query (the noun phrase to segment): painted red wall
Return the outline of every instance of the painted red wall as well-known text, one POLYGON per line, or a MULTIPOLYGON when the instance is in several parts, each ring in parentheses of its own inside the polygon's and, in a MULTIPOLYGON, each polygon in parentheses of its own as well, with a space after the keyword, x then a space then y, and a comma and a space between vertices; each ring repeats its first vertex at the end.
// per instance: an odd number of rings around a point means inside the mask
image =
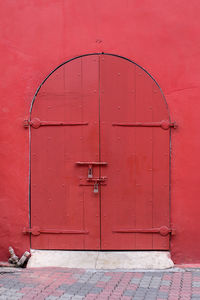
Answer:
POLYGON ((5 261, 8 257, 7 246, 12 245, 20 255, 29 247, 29 237, 22 235, 22 228, 28 225, 28 183, 29 161, 29 144, 28 130, 24 129, 22 125, 23 119, 27 116, 32 98, 38 86, 51 70, 64 61, 82 54, 102 51, 122 55, 134 61, 146 69, 157 81, 165 94, 173 120, 177 121, 179 128, 172 132, 172 160, 171 213, 172 222, 177 231, 177 235, 172 238, 171 247, 173 258, 176 263, 191 263, 200 262, 200 159, 199 151, 200 147, 200 97, 200 79, 199 75, 200 65, 200 20, 199 16, 200 4, 199 0, 161 0, 64 0, 5 0, 0 2, 0 45, 1 49, 0 62, 0 158, 0 259, 5 261))

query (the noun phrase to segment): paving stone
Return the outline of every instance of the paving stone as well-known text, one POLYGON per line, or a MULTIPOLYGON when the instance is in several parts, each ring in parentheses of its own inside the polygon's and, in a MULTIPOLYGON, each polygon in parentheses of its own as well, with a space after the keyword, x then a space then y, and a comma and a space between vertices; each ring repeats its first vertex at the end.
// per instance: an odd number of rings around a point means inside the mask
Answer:
POLYGON ((194 281, 193 283, 192 281, 192 286, 195 287, 200 287, 200 282, 198 282, 194 281))
POLYGON ((130 281, 130 283, 134 284, 138 284, 139 283, 141 279, 139 278, 132 278, 130 281))
POLYGON ((200 271, 196 272, 198 271, 193 271, 192 274, 192 276, 199 276, 200 278, 200 271))
POLYGON ((90 291, 91 294, 98 294, 102 292, 103 288, 97 287, 93 287, 90 291))
MULTIPOLYGON (((72 298, 72 296, 67 294, 63 294, 59 299, 64 300, 68 300, 72 298)), ((45 298, 45 300, 46 300, 46 299, 45 298)))
POLYGON ((170 286, 171 284, 171 282, 167 280, 162 280, 160 284, 160 285, 165 286, 170 286))
POLYGON ((113 277, 109 276, 102 276, 100 280, 100 281, 107 282, 113 277))
POLYGON ((134 290, 128 290, 128 289, 124 291, 123 296, 132 296, 136 293, 135 292, 134 290))

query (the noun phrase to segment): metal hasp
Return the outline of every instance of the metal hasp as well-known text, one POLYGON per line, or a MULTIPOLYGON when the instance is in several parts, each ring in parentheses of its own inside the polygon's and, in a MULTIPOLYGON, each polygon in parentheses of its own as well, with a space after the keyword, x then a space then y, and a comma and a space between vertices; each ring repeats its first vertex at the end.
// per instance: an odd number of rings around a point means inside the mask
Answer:
POLYGON ((37 226, 33 226, 35 227, 29 228, 24 227, 23 229, 23 233, 26 234, 30 233, 35 236, 37 236, 41 234, 41 233, 50 234, 88 234, 89 232, 90 231, 80 230, 66 230, 50 229, 41 229, 37 226))
POLYGON ((94 186, 94 192, 96 195, 99 191, 98 186, 101 185, 105 185, 106 183, 107 177, 103 176, 104 177, 93 177, 93 166, 107 166, 107 162, 79 162, 81 161, 75 163, 80 166, 88 166, 88 175, 87 179, 81 178, 80 179, 80 185, 83 186, 94 186))
POLYGON ((167 130, 171 127, 173 128, 177 128, 177 126, 176 122, 171 122, 171 123, 168 121, 162 120, 164 121, 158 122, 149 122, 141 123, 143 122, 129 123, 113 123, 112 126, 117 126, 134 127, 160 127, 165 130, 167 130))
POLYGON ((88 125, 88 122, 77 122, 73 123, 65 122, 46 121, 42 121, 38 118, 34 118, 33 120, 24 120, 24 124, 23 122, 25 128, 29 127, 30 126, 31 126, 36 129, 40 127, 41 126, 77 126, 88 125))
POLYGON ((161 226, 160 228, 156 228, 140 229, 117 229, 112 231, 115 233, 158 233, 162 236, 167 236, 168 234, 175 235, 176 232, 175 229, 169 228, 166 226, 161 226))
POLYGON ((82 165, 80 166, 84 165, 82 166, 88 166, 88 179, 92 179, 93 177, 93 166, 106 166, 107 164, 107 162, 79 162, 81 161, 75 163, 78 165, 82 165))
POLYGON ((75 163, 78 165, 85 165, 96 166, 94 165, 101 166, 105 166, 109 163, 105 162, 96 162, 90 161, 92 162, 88 161, 90 162, 83 162, 79 161, 75 163))
POLYGON ((85 186, 90 186, 94 184, 95 183, 102 185, 105 185, 106 183, 107 177, 105 176, 104 176, 97 178, 98 177, 88 178, 82 178, 81 176, 80 181, 80 185, 85 186))

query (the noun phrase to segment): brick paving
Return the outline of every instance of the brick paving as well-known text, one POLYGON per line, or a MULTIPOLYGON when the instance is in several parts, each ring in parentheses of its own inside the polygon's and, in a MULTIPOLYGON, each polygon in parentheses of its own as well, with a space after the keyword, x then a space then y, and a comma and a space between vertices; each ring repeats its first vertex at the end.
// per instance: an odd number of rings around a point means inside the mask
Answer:
POLYGON ((80 300, 82 299, 91 300, 95 299, 100 300, 104 300, 108 299, 113 300, 128 300, 132 299, 139 300, 159 300, 166 299, 171 300, 184 299, 200 299, 200 269, 173 269, 162 271, 116 271, 89 270, 61 268, 46 268, 24 269, 10 269, 0 268, 0 299, 4 299, 43 300, 43 299, 50 300, 80 300))

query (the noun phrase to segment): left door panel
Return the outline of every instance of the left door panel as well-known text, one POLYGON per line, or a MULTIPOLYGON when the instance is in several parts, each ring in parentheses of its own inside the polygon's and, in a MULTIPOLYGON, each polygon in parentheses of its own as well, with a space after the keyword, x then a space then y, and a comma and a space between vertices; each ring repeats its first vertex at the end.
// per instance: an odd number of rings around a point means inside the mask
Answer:
MULTIPOLYGON (((84 185, 80 185, 80 182, 87 184, 88 169, 88 165, 78 165, 77 162, 99 161, 99 67, 99 57, 96 55, 79 58, 65 64, 55 71, 42 86, 36 98, 31 115, 31 120, 39 119, 41 122, 38 128, 31 127, 31 228, 37 228, 37 235, 31 234, 31 248, 36 249, 91 249, 96 250, 100 249, 100 227, 99 194, 94 194, 92 186, 84 185), (59 122, 65 123, 62 126, 59 122)), ((93 177, 99 177, 99 166, 93 167, 93 177)))

